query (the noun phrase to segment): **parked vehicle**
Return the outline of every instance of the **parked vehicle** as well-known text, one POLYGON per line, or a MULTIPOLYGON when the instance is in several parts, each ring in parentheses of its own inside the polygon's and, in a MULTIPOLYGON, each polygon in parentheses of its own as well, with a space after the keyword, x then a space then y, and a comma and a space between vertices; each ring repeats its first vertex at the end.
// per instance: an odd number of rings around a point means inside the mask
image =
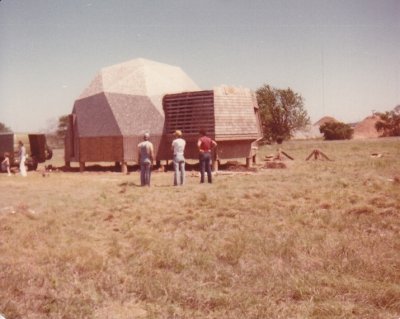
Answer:
POLYGON ((43 163, 47 160, 51 159, 53 154, 51 148, 47 145, 46 140, 46 136, 43 134, 29 134, 8 132, 6 133, 0 133, 0 163, 4 158, 4 153, 8 152, 10 160, 10 167, 19 167, 18 146, 18 141, 22 141, 26 149, 27 158, 26 159, 25 164, 29 170, 36 170, 39 163, 43 163))

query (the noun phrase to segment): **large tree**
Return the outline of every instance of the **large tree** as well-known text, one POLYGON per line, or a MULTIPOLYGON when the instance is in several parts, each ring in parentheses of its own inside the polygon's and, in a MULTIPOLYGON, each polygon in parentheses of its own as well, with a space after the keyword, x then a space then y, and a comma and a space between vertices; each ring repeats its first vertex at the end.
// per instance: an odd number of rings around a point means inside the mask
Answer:
POLYGON ((304 107, 304 102, 302 96, 289 88, 285 89, 280 89, 274 88, 268 85, 264 85, 256 91, 257 99, 260 110, 260 115, 264 136, 267 140, 272 141, 282 139, 289 139, 293 134, 295 130, 301 129, 310 123, 309 117, 304 107))
POLYGON ((11 132, 11 129, 4 124, 0 122, 0 132, 11 132))

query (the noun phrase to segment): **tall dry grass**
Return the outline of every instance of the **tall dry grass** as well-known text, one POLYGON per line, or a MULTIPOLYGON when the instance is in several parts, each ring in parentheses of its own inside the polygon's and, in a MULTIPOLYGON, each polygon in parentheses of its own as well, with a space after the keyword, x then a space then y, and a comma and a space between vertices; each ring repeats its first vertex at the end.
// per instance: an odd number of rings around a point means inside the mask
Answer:
MULTIPOLYGON (((153 174, 153 187, 139 188, 139 177, 137 171, 127 175, 116 173, 73 173, 53 172, 44 178, 39 172, 30 174, 27 178, 0 176, 0 312, 7 318, 264 318, 371 318, 391 319, 400 317, 400 185, 392 179, 400 170, 400 139, 381 139, 364 141, 324 142, 293 142, 282 144, 283 149, 296 159, 292 162, 287 161, 288 169, 274 170, 259 169, 255 174, 217 175, 212 185, 200 185, 198 176, 189 171, 185 187, 172 187, 172 172, 153 174), (319 149, 335 161, 304 161, 312 149, 319 149), (384 154, 379 158, 370 157, 371 153, 384 154)), ((275 146, 266 146, 260 150, 260 158, 275 151, 275 146)))

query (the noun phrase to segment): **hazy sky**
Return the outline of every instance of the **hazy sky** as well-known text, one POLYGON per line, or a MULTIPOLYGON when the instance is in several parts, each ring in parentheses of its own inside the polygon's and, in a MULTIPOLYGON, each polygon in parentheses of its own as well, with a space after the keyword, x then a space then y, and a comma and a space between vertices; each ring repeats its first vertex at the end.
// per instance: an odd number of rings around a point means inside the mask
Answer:
POLYGON ((313 122, 325 115, 333 116, 342 122, 360 121, 374 111, 388 111, 400 103, 400 0, 165 0, 0 0, 0 121, 16 131, 36 131, 48 128, 59 116, 71 113, 74 102, 101 68, 140 57, 181 67, 203 90, 222 84, 247 87, 255 90, 265 84, 284 89, 290 87, 305 98, 305 107, 313 122))

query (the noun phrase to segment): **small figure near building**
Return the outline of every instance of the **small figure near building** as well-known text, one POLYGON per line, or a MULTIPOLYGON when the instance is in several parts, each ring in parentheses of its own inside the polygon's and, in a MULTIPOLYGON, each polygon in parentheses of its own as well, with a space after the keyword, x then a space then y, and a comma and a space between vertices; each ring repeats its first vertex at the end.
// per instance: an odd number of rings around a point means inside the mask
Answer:
POLYGON ((19 168, 21 176, 22 176, 26 177, 27 175, 26 166, 25 168, 26 154, 26 149, 22 141, 21 140, 18 142, 19 150, 19 168))
POLYGON ((201 176, 200 183, 204 183, 205 176, 205 172, 207 172, 207 175, 208 183, 212 183, 211 162, 212 157, 211 156, 211 152, 217 145, 217 144, 214 140, 207 136, 207 132, 203 129, 198 133, 200 133, 200 137, 198 140, 197 145, 199 152, 200 172, 201 176))
POLYGON ((1 170, 8 173, 6 174, 9 176, 11 176, 10 165, 10 161, 9 154, 10 153, 6 152, 4 154, 4 159, 1 163, 1 170))
POLYGON ((141 182, 141 186, 150 186, 151 170, 151 166, 153 165, 154 157, 154 149, 153 144, 149 141, 150 135, 149 133, 145 133, 143 137, 144 141, 138 144, 138 164, 139 162, 141 173, 140 171, 141 182))
POLYGON ((186 144, 186 142, 182 137, 182 131, 178 130, 176 130, 174 134, 175 138, 172 142, 173 159, 174 173, 174 186, 181 185, 185 184, 185 161, 184 152, 186 144))

